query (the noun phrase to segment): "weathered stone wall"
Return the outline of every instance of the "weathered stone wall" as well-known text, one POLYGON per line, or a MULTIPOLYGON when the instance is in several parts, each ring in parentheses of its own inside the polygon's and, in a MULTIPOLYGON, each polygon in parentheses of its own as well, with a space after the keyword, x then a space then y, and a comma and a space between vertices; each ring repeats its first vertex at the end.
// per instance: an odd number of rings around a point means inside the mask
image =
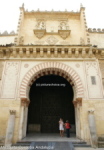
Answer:
POLYGON ((89 33, 90 37, 91 44, 93 45, 97 45, 99 49, 100 48, 104 48, 104 32, 102 33, 98 32, 100 33, 89 33))
POLYGON ((24 44, 35 44, 37 45, 41 43, 42 45, 46 44, 50 44, 50 43, 54 37, 54 43, 52 44, 80 44, 80 38, 83 37, 83 32, 82 34, 81 30, 80 17, 79 19, 80 14, 76 15, 76 14, 72 16, 69 13, 69 19, 67 14, 63 16, 65 16, 65 18, 64 19, 62 14, 60 14, 58 15, 54 13, 51 15, 49 12, 49 15, 45 14, 43 15, 41 12, 43 19, 40 19, 40 14, 38 15, 34 15, 30 13, 30 14, 25 15, 24 19, 24 23, 21 30, 20 35, 21 33, 21 38, 23 35, 24 39, 24 44), (37 38, 35 34, 34 33, 34 29, 38 29, 37 26, 38 21, 39 19, 45 23, 45 27, 46 31, 44 36, 41 38, 37 38), (66 27, 67 26, 70 31, 71 29, 70 35, 65 39, 62 38, 58 33, 59 27, 61 23, 62 22, 66 23, 66 27), (35 17, 37 16, 38 18, 35 17))

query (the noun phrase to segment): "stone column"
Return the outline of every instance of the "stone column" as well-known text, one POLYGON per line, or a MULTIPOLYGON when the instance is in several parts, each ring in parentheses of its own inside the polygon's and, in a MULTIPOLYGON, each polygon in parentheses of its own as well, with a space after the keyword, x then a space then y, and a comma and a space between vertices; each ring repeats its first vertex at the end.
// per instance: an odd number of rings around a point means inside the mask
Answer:
POLYGON ((29 101, 28 100, 24 98, 24 99, 21 100, 21 110, 20 121, 19 134, 19 140, 20 140, 24 137, 26 136, 27 122, 28 109, 29 101))
POLYGON ((24 124, 23 133, 23 137, 26 137, 27 124, 28 112, 28 108, 29 102, 28 100, 25 107, 24 120, 24 124))
POLYGON ((24 105, 22 103, 21 110, 20 121, 19 134, 19 140, 21 140, 23 136, 23 128, 24 116, 24 105))
POLYGON ((98 143, 96 130, 96 126, 94 114, 94 110, 89 110, 88 113, 88 117, 89 127, 91 139, 91 144, 93 148, 94 148, 98 147, 98 143))
POLYGON ((10 114, 9 118, 8 123, 6 134, 5 142, 5 146, 11 146, 12 144, 13 134, 14 132, 15 120, 16 111, 14 110, 10 110, 10 114))

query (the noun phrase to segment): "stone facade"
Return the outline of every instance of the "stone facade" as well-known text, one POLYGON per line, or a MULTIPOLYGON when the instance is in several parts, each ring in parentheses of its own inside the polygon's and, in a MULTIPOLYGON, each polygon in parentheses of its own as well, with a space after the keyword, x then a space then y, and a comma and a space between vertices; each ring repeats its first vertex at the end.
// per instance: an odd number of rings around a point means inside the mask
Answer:
POLYGON ((104 63, 103 61, 104 57, 104 31, 99 29, 88 29, 87 27, 85 13, 85 8, 81 7, 79 12, 58 12, 50 11, 52 12, 44 11, 45 12, 37 11, 33 11, 29 12, 25 10, 23 6, 20 9, 20 15, 19 19, 18 24, 17 34, 14 33, 10 34, 1 34, 0 37, 0 111, 0 137, 5 137, 5 144, 12 140, 13 144, 14 143, 26 136, 27 116, 29 101, 29 90, 33 82, 40 77, 44 75, 50 74, 54 74, 59 75, 65 78, 72 85, 74 93, 74 97, 73 102, 75 108, 76 128, 76 136, 90 143, 94 140, 91 136, 92 132, 92 127, 96 127, 95 138, 100 136, 104 134, 104 79, 104 73, 103 69, 104 63), (13 130, 11 131, 10 125, 9 121, 11 117, 12 123, 13 130), (95 119, 91 125, 90 117, 95 118, 95 119), (89 111, 93 111, 93 117, 90 115, 89 111), (15 115, 11 116, 12 109, 15 115), (12 137, 10 137, 9 133, 12 132, 12 137))

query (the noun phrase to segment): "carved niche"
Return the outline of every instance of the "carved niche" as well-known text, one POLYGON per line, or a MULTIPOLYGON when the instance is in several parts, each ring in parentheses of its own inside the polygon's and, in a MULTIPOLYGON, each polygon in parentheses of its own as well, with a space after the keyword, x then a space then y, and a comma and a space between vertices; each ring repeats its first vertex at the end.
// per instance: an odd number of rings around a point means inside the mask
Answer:
POLYGON ((37 29, 34 29, 34 33, 36 36, 36 37, 40 39, 45 35, 46 31, 45 22, 43 21, 38 21, 36 27, 35 28, 37 29))
POLYGON ((60 36, 64 39, 66 39, 70 34, 71 30, 69 30, 69 26, 67 26, 67 22, 65 21, 61 21, 60 23, 58 32, 60 36))

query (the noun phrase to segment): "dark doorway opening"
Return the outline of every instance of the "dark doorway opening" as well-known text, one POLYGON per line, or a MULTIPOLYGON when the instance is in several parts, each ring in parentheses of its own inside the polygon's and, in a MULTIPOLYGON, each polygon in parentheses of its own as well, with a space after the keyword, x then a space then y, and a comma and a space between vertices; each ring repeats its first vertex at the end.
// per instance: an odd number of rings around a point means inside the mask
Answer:
POLYGON ((69 120, 69 122, 73 125, 75 125, 75 116, 73 102, 72 104, 73 98, 73 91, 72 87, 68 81, 64 78, 60 76, 51 74, 53 75, 46 75, 41 77, 34 82, 30 89, 29 98, 30 96, 30 103, 28 113, 28 120, 27 131, 30 132, 50 133, 58 133, 59 131, 59 126, 58 122, 61 116, 61 119, 62 117, 64 121, 69 120))

